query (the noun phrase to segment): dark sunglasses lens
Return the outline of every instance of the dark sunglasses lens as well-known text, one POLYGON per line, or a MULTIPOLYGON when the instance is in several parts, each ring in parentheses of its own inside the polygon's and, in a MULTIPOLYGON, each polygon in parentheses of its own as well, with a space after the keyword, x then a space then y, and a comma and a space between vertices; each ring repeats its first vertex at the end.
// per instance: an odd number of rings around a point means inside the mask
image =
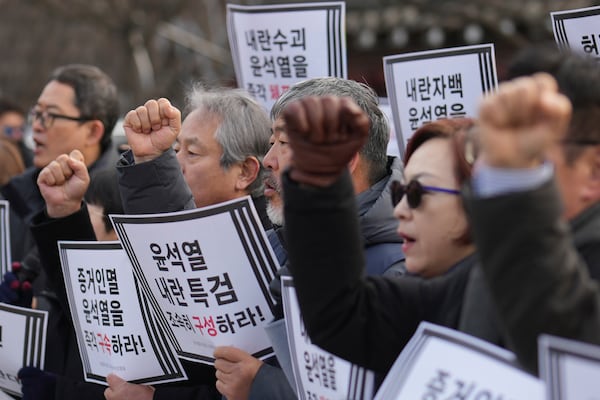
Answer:
POLYGON ((414 209, 418 208, 421 202, 422 195, 423 193, 423 189, 421 185, 418 181, 414 180, 407 185, 406 193, 408 204, 410 208, 414 209))
POLYGON ((405 191, 405 186, 401 183, 398 181, 393 181, 391 187, 391 195, 392 205, 395 207, 401 200, 404 195, 405 191))

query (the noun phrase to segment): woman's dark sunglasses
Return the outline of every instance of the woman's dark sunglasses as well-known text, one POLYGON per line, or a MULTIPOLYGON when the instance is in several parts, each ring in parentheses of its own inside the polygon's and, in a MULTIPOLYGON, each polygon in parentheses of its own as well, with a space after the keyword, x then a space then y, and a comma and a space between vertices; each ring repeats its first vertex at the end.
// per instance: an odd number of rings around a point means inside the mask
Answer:
POLYGON ((425 193, 432 192, 438 192, 457 195, 460 194, 460 190, 442 188, 431 186, 423 186, 418 180, 414 179, 403 185, 400 181, 393 181, 391 184, 391 199, 394 207, 400 202, 405 195, 407 196, 407 201, 410 208, 414 209, 418 208, 421 203, 422 197, 425 193))

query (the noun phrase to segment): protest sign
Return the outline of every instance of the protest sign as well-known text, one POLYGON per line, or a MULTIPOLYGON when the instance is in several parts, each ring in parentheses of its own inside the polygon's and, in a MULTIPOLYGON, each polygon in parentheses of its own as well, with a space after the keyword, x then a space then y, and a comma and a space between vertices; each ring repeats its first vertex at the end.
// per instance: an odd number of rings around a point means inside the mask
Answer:
POLYGON ((10 232, 9 205, 8 201, 4 200, 0 200, 0 273, 3 278, 4 274, 10 270, 11 262, 11 251, 10 232))
POLYGON ((553 31, 556 42, 561 49, 567 48, 579 52, 586 54, 600 61, 600 53, 598 47, 600 43, 600 6, 563 11, 552 12, 551 15, 553 31))
POLYGON ((12 394, 21 395, 21 385, 17 375, 18 371, 25 366, 30 366, 43 369, 46 343, 47 323, 47 312, 0 303, 0 389, 12 394))
POLYGON ((395 129, 393 116, 388 97, 379 97, 379 107, 387 119, 390 131, 390 137, 388 142, 386 155, 390 156, 401 157, 400 151, 398 145, 398 140, 396 136, 396 131, 395 129))
POLYGON ((426 322, 422 322, 414 335, 396 360, 376 395, 375 400, 406 399, 500 399, 523 400, 545 400, 545 387, 542 381, 518 368, 514 354, 482 340, 460 332, 426 322))
POLYGON ((0 390, 0 400, 14 400, 13 397, 12 397, 7 394, 2 390, 0 390))
POLYGON ((443 118, 473 117, 477 115, 479 102, 484 94, 494 90, 497 85, 497 77, 493 44, 486 44, 411 53, 383 57, 385 81, 394 121, 398 146, 402 155, 413 132, 427 122, 443 118))
POLYGON ((258 358, 264 358, 272 354, 269 340, 262 326, 273 319, 274 300, 270 297, 269 284, 279 267, 250 197, 243 198, 191 211, 139 216, 110 216, 121 241, 130 258, 141 287, 147 294, 161 327, 172 342, 179 356, 194 361, 210 364, 214 362, 213 351, 216 346, 233 345, 246 351, 258 358))
POLYGON ((352 364, 320 348, 312 343, 304 327, 293 281, 290 277, 282 277, 282 294, 286 326, 291 355, 293 371, 297 387, 297 393, 300 400, 352 399, 357 400, 373 398, 374 390, 374 373, 365 369, 352 364))
POLYGON ((559 400, 582 399, 596 400, 600 399, 600 346, 598 346, 548 335, 543 335, 538 339, 540 376, 546 383, 548 394, 548 400, 559 400))
POLYGON ((345 2, 325 2, 319 3, 249 6, 227 4, 227 26, 229 39, 238 86, 246 90, 268 110, 282 94, 294 83, 311 78, 332 76, 343 78, 347 77, 345 18, 345 2))
POLYGON ((66 290, 84 370, 85 381, 106 384, 106 375, 113 373, 130 382, 148 384, 171 382, 186 379, 184 371, 169 342, 164 338, 151 317, 147 301, 143 298, 138 298, 132 268, 126 253, 118 242, 74 242, 60 241, 59 245, 66 290))

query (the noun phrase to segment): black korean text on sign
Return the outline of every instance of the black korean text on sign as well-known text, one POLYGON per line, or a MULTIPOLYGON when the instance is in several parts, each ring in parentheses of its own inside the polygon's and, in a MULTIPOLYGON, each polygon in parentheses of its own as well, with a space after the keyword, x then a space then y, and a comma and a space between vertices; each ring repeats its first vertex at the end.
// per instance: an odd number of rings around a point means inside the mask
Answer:
POLYGON ((119 295, 119 291, 117 279, 116 268, 110 268, 103 269, 97 268, 80 268, 78 270, 78 282, 80 291, 84 294, 88 293, 92 294, 113 295, 119 295))
POLYGON ((84 298, 82 300, 83 312, 87 323, 92 324, 94 323, 99 326, 123 326, 123 311, 120 302, 117 300, 106 300, 90 299, 84 298))
POLYGON ((168 261, 171 267, 181 268, 182 272, 207 270, 207 267, 198 240, 183 242, 180 244, 176 242, 166 243, 162 246, 157 243, 151 243, 149 247, 153 254, 152 258, 155 260, 157 268, 161 271, 169 271, 168 261), (185 257, 180 254, 183 253, 185 257))
POLYGON ((146 348, 140 335, 131 334, 127 335, 114 334, 110 335, 100 332, 84 330, 84 337, 86 346, 92 350, 102 353, 122 356, 127 353, 134 353, 137 355, 146 352, 146 348))
POLYGON ((409 108, 409 121, 411 129, 414 130, 426 123, 442 118, 454 118, 465 117, 466 113, 464 109, 464 104, 460 101, 463 97, 462 73, 443 75, 431 77, 428 76, 409 79, 405 81, 406 95, 412 102, 420 104, 409 108), (429 101, 439 101, 440 99, 448 102, 440 105, 430 105, 426 103, 429 101))
POLYGON ((600 41, 600 34, 590 34, 588 35, 583 35, 581 39, 581 44, 585 53, 593 57, 598 61, 600 61, 599 55, 598 46, 597 42, 600 41))
POLYGON ((309 382, 319 384, 321 387, 335 391, 337 390, 336 378, 335 359, 332 354, 316 353, 312 353, 305 351, 303 355, 304 359, 305 368, 309 382))
POLYGON ((305 32, 305 28, 301 28, 297 29, 292 29, 288 31, 283 31, 280 29, 274 32, 267 29, 252 29, 245 32, 246 43, 253 51, 264 51, 268 52, 278 50, 281 52, 287 49, 299 49, 306 50, 305 32))
POLYGON ((218 335, 218 333, 234 333, 245 327, 256 327, 260 321, 265 321, 265 317, 259 306, 255 306, 253 310, 249 307, 232 313, 226 313, 213 316, 214 315, 206 316, 192 316, 192 320, 195 321, 194 326, 199 334, 203 336, 206 334, 213 337, 218 335))
POLYGON ((470 382, 456 377, 452 377, 451 372, 444 370, 438 369, 435 374, 427 383, 423 395, 419 398, 422 400, 514 400, 499 394, 495 394, 491 391, 487 389, 479 387, 476 382, 470 382))

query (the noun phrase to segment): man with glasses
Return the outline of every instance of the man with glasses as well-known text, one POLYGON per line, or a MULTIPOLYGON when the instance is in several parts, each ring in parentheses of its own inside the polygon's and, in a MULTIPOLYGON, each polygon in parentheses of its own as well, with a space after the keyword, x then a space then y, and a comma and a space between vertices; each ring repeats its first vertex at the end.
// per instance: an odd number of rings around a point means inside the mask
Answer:
MULTIPOLYGON (((558 91, 569 99, 572 105, 572 115, 563 138, 546 146, 546 163, 531 171, 509 168, 500 164, 491 164, 495 169, 479 168, 474 187, 472 221, 478 248, 481 252, 482 268, 476 268, 471 275, 465 302, 463 315, 478 316, 464 319, 462 327, 464 331, 492 342, 504 341, 499 329, 500 323, 507 324, 511 343, 524 366, 533 371, 537 368, 537 333, 532 327, 563 336, 577 338, 571 316, 561 313, 583 299, 575 289, 565 300, 565 310, 558 310, 549 302, 533 305, 535 292, 550 289, 550 284, 543 290, 544 273, 531 260, 539 260, 539 256, 527 255, 536 244, 522 238, 525 227, 515 228, 515 222, 539 226, 539 236, 544 238, 543 227, 554 221, 550 219, 535 224, 537 216, 546 214, 559 203, 555 201, 551 183, 553 173, 562 203, 562 219, 569 222, 574 247, 584 262, 590 277, 596 281, 600 280, 600 69, 595 61, 573 54, 561 53, 553 45, 551 48, 539 47, 526 50, 513 60, 509 69, 509 78, 528 76, 540 72, 550 73, 556 81, 558 91), (542 210, 522 212, 527 209, 526 204, 510 207, 517 199, 538 199, 544 201, 537 206, 542 210), (533 314, 527 315, 524 311, 529 307, 538 308, 538 315, 556 315, 556 319, 548 318, 542 322, 533 314), (491 243, 491 237, 495 241, 505 237, 502 253, 480 243, 491 243), (500 287, 505 287, 505 293, 514 292, 514 296, 501 299, 497 296, 500 287), (510 276, 517 276, 522 271, 522 283, 513 281, 510 276), (531 281, 531 267, 538 272, 536 281, 531 281), (516 325, 525 321, 522 330, 516 325), (506 279, 498 279, 505 272, 506 279), (522 296, 526 290, 529 297, 522 296)), ((526 94, 526 88, 519 93, 509 92, 502 100, 490 99, 495 105, 505 99, 513 100, 526 94)), ((513 158, 525 157, 522 149, 515 148, 513 158)), ((485 150, 488 155, 500 150, 486 145, 485 150)), ((551 251, 560 254, 562 247, 551 251)))
MULTIPOLYGON (((119 114, 117 90, 111 79, 96 66, 73 64, 57 68, 52 74, 29 115, 35 146, 32 166, 22 174, 15 177, 0 189, 3 197, 10 202, 11 212, 11 235, 13 239, 18 231, 21 235, 15 243, 21 244, 12 255, 14 260, 21 260, 24 256, 37 254, 37 250, 28 228, 33 217, 44 209, 45 203, 37 184, 37 179, 42 169, 62 154, 69 154, 74 150, 79 150, 85 158, 85 162, 92 176, 95 172, 105 168, 115 168, 119 154, 111 147, 111 135, 119 114)), ((37 307, 49 311, 45 371, 62 374, 69 374, 65 370, 71 358, 80 356, 69 353, 69 344, 65 342, 64 331, 70 326, 69 317, 62 312, 61 305, 54 291, 47 287, 46 278, 38 263, 26 266, 33 276, 40 274, 34 281, 34 294, 37 300, 37 307)), ((81 368, 71 373, 82 375, 81 368)))
POLYGON ((6 98, 0 98, 0 131, 4 137, 16 145, 19 150, 24 163, 26 167, 30 167, 33 163, 33 151, 24 143, 25 127, 26 120, 24 110, 17 104, 6 98))
POLYGON ((119 114, 117 91, 111 79, 96 66, 74 64, 60 67, 52 73, 49 80, 29 114, 29 120, 33 133, 34 148, 33 157, 33 166, 12 180, 0 190, 5 198, 10 201, 11 206, 19 215, 23 223, 28 224, 32 216, 44 207, 44 202, 36 183, 37 176, 42 168, 62 154, 67 154, 76 149, 81 151, 92 174, 94 170, 115 165, 118 158, 117 152, 111 150, 111 134, 119 114))

